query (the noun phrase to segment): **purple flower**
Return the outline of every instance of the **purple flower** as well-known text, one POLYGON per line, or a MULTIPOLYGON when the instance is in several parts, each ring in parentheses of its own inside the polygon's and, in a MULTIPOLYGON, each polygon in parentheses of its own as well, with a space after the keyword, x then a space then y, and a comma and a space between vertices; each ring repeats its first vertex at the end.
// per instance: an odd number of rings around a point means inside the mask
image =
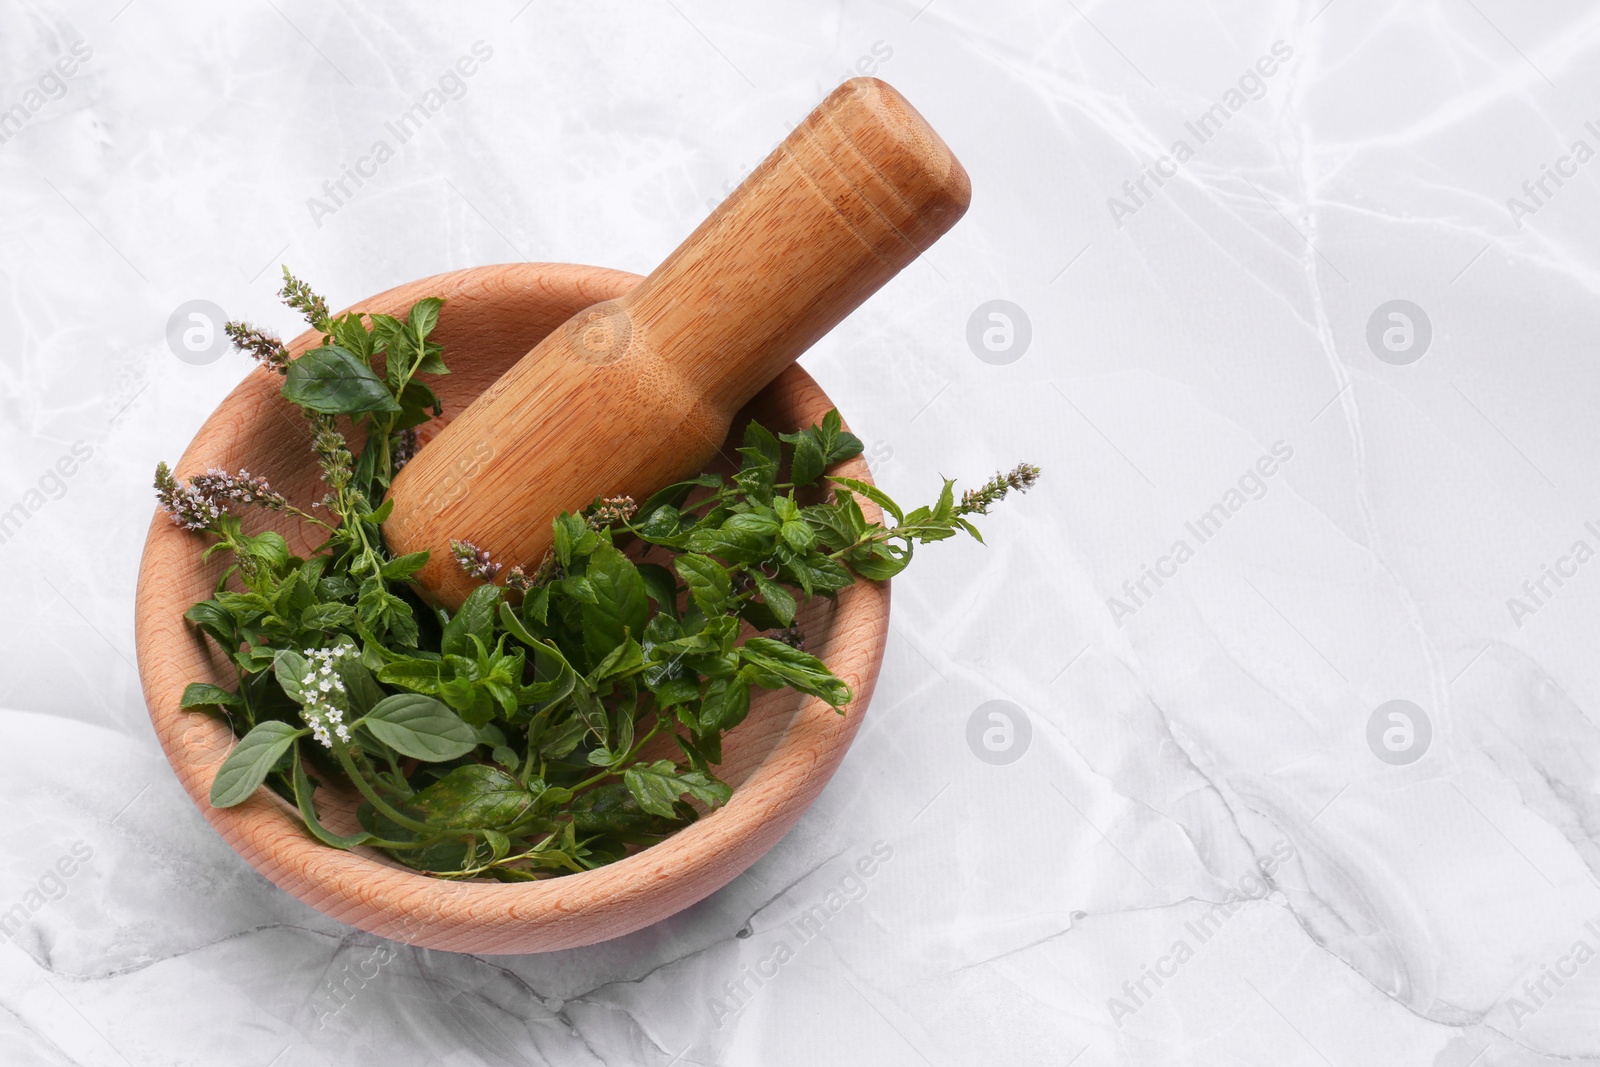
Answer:
POLYGON ((587 520, 590 527, 597 530, 613 524, 626 523, 637 512, 637 505, 630 496, 619 496, 600 499, 587 510, 587 520))
POLYGON ((501 569, 501 565, 492 561, 490 553, 468 541, 460 540, 451 540, 450 545, 452 554, 467 576, 491 582, 501 569))
POLYGON ((157 467, 155 486, 159 503, 176 525, 189 530, 209 529, 234 504, 254 505, 273 510, 282 510, 288 506, 287 498, 271 488, 267 481, 242 469, 234 475, 213 467, 204 474, 193 476, 187 485, 180 483, 164 462, 157 467))
POLYGON ((796 625, 792 624, 785 629, 777 629, 769 631, 766 636, 771 639, 782 642, 798 650, 804 650, 805 637, 802 631, 796 625))
POLYGON ((255 358, 264 368, 276 371, 281 374, 287 373, 290 358, 289 353, 276 336, 241 322, 227 322, 223 328, 237 349, 255 358))

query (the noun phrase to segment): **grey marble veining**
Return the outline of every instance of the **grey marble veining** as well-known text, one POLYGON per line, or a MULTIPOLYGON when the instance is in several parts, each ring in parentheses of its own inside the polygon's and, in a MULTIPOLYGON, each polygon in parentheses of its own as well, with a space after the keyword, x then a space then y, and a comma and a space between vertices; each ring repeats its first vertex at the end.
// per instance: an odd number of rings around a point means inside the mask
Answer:
POLYGON ((0 8, 0 641, 5 859, 0 869, 0 1063, 25 1065, 604 1064, 1600 1064, 1600 660, 1599 362, 1600 9, 1576 2, 925 2, 337 4, 10 0, 0 8), (247 366, 181 333, 196 308, 297 332, 272 295, 282 261, 342 303, 424 274, 502 260, 578 261, 646 272, 841 78, 882 75, 931 118, 973 175, 973 210, 954 231, 804 358, 864 440, 879 483, 912 500, 1026 458, 1046 477, 983 524, 990 543, 930 545, 895 589, 893 629, 877 697, 840 773, 794 832, 726 890, 669 921, 613 943, 545 956, 478 958, 415 950, 354 932, 279 893, 215 837, 178 787, 152 738, 132 662, 132 593, 156 460, 173 458, 247 366))

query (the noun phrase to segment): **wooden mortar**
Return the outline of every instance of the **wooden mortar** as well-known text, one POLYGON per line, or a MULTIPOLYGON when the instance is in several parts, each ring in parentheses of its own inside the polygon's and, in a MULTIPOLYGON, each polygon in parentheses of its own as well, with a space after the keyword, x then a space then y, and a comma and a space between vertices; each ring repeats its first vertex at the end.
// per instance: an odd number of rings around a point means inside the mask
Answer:
MULTIPOLYGON (((452 882, 417 873, 368 848, 342 852, 311 839, 290 805, 266 787, 237 807, 214 809, 208 799, 213 775, 236 741, 226 724, 212 715, 178 708, 187 682, 235 685, 232 665, 214 644, 182 619, 189 605, 209 597, 225 566, 222 556, 199 560, 203 540, 156 513, 148 534, 136 597, 136 647, 144 693, 157 738, 197 808, 228 843, 271 881, 309 905, 342 922, 380 936, 432 949, 489 954, 549 951, 590 944, 637 930, 695 903, 737 877, 791 828, 832 775, 862 722, 877 676, 888 630, 888 583, 860 582, 841 592, 836 606, 820 597, 804 607, 797 620, 811 649, 851 686, 856 697, 843 716, 822 702, 788 691, 755 691, 749 718, 726 736, 719 775, 735 788, 729 803, 662 842, 607 867, 534 883, 452 882)), ((585 306, 624 295, 641 280, 634 274, 566 264, 514 264, 459 271, 407 284, 353 305, 364 311, 403 315, 413 302, 430 294, 447 297, 437 331, 453 373, 434 382, 448 412, 462 409, 544 336, 585 306)), ((250 469, 298 502, 323 495, 306 421, 280 396, 278 375, 255 371, 207 419, 175 468, 180 478, 216 467, 250 469)), ((791 366, 753 400, 746 411, 774 429, 789 430, 818 421, 834 404, 799 366, 791 366)), ((332 830, 353 833, 360 796, 347 786, 318 788, 316 803, 332 830)), ((321 534, 278 512, 253 511, 246 519, 250 529, 276 528, 302 556, 320 542, 321 534)), ((864 458, 842 464, 842 474, 870 482, 864 458)), ((289 345, 294 356, 321 342, 310 332, 289 345)), ((865 500, 862 509, 875 522, 880 514, 865 500)))

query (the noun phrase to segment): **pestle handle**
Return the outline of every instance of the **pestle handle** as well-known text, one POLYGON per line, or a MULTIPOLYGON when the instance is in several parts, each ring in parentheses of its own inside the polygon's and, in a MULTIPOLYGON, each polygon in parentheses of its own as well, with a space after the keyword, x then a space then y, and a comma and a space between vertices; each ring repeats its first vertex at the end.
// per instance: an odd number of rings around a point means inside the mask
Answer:
POLYGON ((550 520, 561 510, 577 510, 598 496, 630 495, 641 500, 655 489, 701 470, 715 456, 735 413, 775 376, 951 227, 965 212, 971 193, 967 174, 940 138, 900 94, 877 79, 857 78, 832 92, 658 268, 622 297, 589 307, 552 332, 457 417, 397 475, 390 492, 396 505, 384 531, 395 554, 428 549, 433 555, 416 579, 433 601, 454 611, 475 585, 450 558, 450 539, 470 540, 505 565, 536 566, 551 542, 550 520))
POLYGON ((861 78, 845 82, 808 116, 702 225, 622 302, 636 323, 645 323, 659 357, 733 414, 783 369, 947 231, 967 210, 971 187, 965 171, 936 133, 897 91, 877 79, 861 78))

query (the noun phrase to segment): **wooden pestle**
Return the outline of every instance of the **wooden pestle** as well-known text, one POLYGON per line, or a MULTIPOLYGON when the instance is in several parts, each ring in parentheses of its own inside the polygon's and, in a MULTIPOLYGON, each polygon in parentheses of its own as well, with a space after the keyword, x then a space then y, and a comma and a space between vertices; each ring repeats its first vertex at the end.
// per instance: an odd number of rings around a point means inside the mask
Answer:
POLYGON ((432 557, 416 579, 433 602, 454 611, 477 584, 452 558, 451 539, 469 540, 502 564, 501 581, 512 564, 535 568, 552 542, 551 521, 561 510, 577 510, 598 497, 629 495, 636 500, 704 469, 723 443, 734 415, 784 368, 949 229, 969 206, 970 179, 941 139, 898 92, 877 79, 858 78, 843 83, 651 274, 620 298, 593 305, 552 332, 422 448, 392 483, 393 512, 383 529, 394 555, 428 549, 432 557))

